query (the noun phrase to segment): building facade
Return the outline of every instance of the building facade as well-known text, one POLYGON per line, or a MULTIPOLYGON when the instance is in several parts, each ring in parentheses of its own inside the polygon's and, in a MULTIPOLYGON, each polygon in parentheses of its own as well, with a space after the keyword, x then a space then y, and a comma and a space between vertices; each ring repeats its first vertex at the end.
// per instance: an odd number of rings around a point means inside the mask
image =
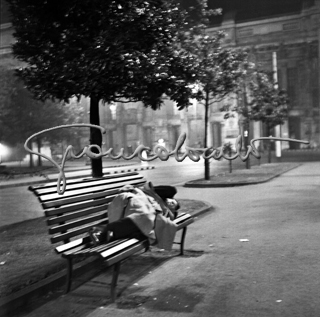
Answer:
MULTIPOLYGON (((217 25, 213 25, 208 31, 210 34, 222 29, 226 34, 225 43, 226 47, 241 47, 250 50, 249 59, 264 70, 273 71, 275 55, 276 59, 277 74, 279 87, 286 90, 290 99, 288 119, 280 128, 280 137, 291 138, 310 141, 310 145, 282 142, 281 149, 296 149, 305 147, 320 148, 320 100, 319 91, 320 73, 319 69, 320 47, 320 0, 306 1, 302 0, 289 10, 283 10, 279 15, 276 9, 267 11, 267 15, 250 13, 243 14, 245 7, 238 13, 230 8, 224 14, 217 25)), ((145 108, 139 103, 118 104, 113 106, 113 117, 110 109, 106 106, 103 114, 105 127, 109 131, 106 144, 111 147, 118 148, 122 146, 134 147, 142 143, 151 147, 163 141, 172 150, 181 131, 187 133, 187 144, 193 147, 203 147, 204 133, 204 107, 195 101, 187 110, 177 111, 172 101, 166 101, 160 111, 154 111, 145 108)), ((242 120, 236 116, 226 120, 220 109, 223 103, 238 102, 231 98, 211 106, 209 118, 209 131, 208 140, 210 145, 216 147, 228 142, 234 142, 237 136, 243 132, 242 120)), ((250 139, 262 136, 267 136, 264 127, 258 122, 251 122, 249 132, 250 139)), ((277 136, 275 130, 272 136, 277 136)))
MULTIPOLYGON (((310 147, 320 147, 320 135, 319 131, 320 123, 319 84, 319 56, 320 52, 319 47, 320 31, 319 27, 320 9, 320 1, 301 1, 300 10, 292 13, 279 16, 275 15, 267 18, 252 19, 248 17, 238 21, 234 12, 225 15, 220 27, 214 27, 209 31, 213 32, 222 28, 226 34, 226 45, 234 47, 249 48, 251 61, 259 65, 266 70, 273 71, 273 52, 277 58, 277 69, 279 86, 287 91, 290 100, 288 121, 282 127, 282 136, 310 141, 310 147)), ((290 148, 298 148, 305 145, 290 143, 290 148)))
MULTIPOLYGON (((310 147, 316 148, 320 147, 320 102, 319 89, 320 73, 319 69, 320 45, 320 0, 294 0, 295 5, 287 9, 278 10, 275 4, 272 10, 260 10, 258 15, 253 8, 258 1, 254 1, 250 11, 249 5, 250 1, 242 1, 243 7, 239 8, 231 6, 226 7, 218 22, 208 29, 208 33, 222 30, 226 33, 225 46, 230 47, 241 47, 249 49, 251 61, 260 65, 263 69, 271 71, 273 66, 273 56, 276 54, 278 80, 280 88, 287 90, 290 100, 288 121, 281 128, 281 136, 306 140, 310 141, 310 147)), ((202 147, 204 139, 204 106, 194 101, 188 109, 179 111, 172 101, 166 100, 160 110, 155 111, 146 108, 140 103, 118 103, 110 105, 101 105, 101 124, 107 131, 104 141, 104 147, 118 149, 123 148, 129 153, 135 149, 140 143, 152 148, 157 144, 163 144, 170 150, 174 149, 177 139, 182 132, 187 132, 187 140, 186 144, 192 147, 202 147)), ((236 116, 226 120, 220 109, 224 102, 237 102, 234 98, 212 105, 209 114, 209 127, 208 144, 217 147, 228 142, 234 142, 237 136, 243 132, 242 120, 236 116)), ((0 55, 2 61, 10 57, 13 31, 10 19, 5 17, 1 22, 0 55)), ((249 131, 249 138, 266 136, 262 125, 258 122, 252 122, 249 131)), ((288 144, 283 142, 281 147, 293 149, 307 146, 295 143, 288 144)), ((218 0, 210 2, 213 6, 218 6, 218 0)), ((86 99, 82 101, 84 107, 89 107, 86 99)), ((264 3, 276 3, 270 0, 264 3)), ((221 4, 231 2, 226 1, 221 4)))

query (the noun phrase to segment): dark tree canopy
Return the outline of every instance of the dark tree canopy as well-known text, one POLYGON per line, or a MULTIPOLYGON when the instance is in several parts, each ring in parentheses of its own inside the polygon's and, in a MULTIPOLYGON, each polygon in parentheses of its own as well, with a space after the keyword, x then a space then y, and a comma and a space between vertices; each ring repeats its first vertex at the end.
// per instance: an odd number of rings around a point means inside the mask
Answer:
MULTIPOLYGON (((16 42, 13 46, 13 54, 27 65, 17 72, 36 99, 45 100, 49 98, 68 101, 70 97, 83 95, 90 98, 90 124, 100 125, 99 114, 99 101, 109 102, 122 101, 142 101, 145 105, 156 109, 160 107, 165 96, 174 100, 180 108, 187 106, 193 94, 189 84, 196 80, 197 69, 194 56, 179 48, 178 36, 186 24, 186 14, 174 1, 160 0, 80 0, 8 0, 13 19, 16 42)), ((90 143, 102 147, 102 134, 96 129, 91 129, 90 143)), ((101 160, 92 160, 92 177, 103 176, 101 160)))
POLYGON ((13 46, 13 53, 19 59, 26 62, 27 66, 19 72, 29 90, 39 99, 55 98, 66 101, 74 95, 94 96, 100 100, 107 102, 124 100, 139 101, 155 109, 161 105, 164 94, 177 102, 180 107, 188 104, 191 91, 187 84, 193 81, 196 73, 193 57, 177 50, 177 34, 184 25, 185 15, 174 2, 163 0, 137 0, 133 1, 123 0, 114 1, 108 0, 8 0, 13 17, 13 23, 17 42, 13 46))

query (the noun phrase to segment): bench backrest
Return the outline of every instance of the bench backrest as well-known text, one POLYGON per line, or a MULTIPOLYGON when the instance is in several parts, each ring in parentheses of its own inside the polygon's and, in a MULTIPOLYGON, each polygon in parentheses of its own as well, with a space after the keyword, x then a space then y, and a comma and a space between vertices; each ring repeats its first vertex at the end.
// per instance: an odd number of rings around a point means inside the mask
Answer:
POLYGON ((30 186, 29 190, 33 192, 38 198, 44 210, 48 225, 52 243, 67 243, 86 234, 91 227, 109 222, 107 210, 109 204, 117 194, 119 189, 125 185, 130 184, 134 186, 142 186, 146 181, 143 176, 136 172, 129 173, 114 174, 111 176, 107 176, 97 179, 88 178, 82 179, 67 180, 67 186, 64 194, 60 196, 57 192, 56 183, 52 183, 36 186, 30 186))

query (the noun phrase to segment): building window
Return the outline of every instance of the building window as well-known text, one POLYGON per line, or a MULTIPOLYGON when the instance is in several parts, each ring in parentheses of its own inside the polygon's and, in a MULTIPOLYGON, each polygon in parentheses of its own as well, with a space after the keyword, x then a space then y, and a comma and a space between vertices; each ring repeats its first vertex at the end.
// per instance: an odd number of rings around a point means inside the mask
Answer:
POLYGON ((286 31, 291 31, 295 30, 300 29, 300 25, 299 22, 289 22, 291 23, 287 23, 283 24, 283 30, 286 31))
POLYGON ((298 77, 297 76, 297 68, 295 67, 293 68, 288 68, 287 70, 287 74, 288 92, 290 108, 294 108, 297 107, 297 85, 297 81, 298 77))
POLYGON ((318 62, 317 58, 313 58, 312 63, 311 85, 312 101, 312 107, 314 108, 318 108, 319 106, 319 79, 318 62))
POLYGON ((253 29, 241 29, 237 31, 238 37, 248 37, 253 35, 253 29))
POLYGON ((282 83, 283 79, 282 77, 282 73, 281 69, 278 68, 277 71, 277 80, 278 88, 281 89, 282 89, 282 85, 283 87, 282 83))

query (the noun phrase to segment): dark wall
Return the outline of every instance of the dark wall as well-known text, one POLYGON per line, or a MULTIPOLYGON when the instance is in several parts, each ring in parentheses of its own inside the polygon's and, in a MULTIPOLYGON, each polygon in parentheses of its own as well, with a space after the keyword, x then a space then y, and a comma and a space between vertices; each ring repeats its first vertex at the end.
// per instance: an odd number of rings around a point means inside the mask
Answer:
POLYGON ((4 0, 0 0, 0 24, 3 24, 11 22, 11 20, 8 5, 4 0))

